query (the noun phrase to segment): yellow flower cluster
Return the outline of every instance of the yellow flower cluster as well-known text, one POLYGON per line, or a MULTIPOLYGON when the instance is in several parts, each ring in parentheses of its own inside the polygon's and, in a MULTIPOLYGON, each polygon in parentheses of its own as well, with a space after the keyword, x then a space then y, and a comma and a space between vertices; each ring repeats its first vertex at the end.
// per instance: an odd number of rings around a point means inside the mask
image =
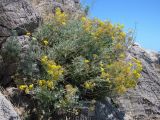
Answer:
POLYGON ((138 72, 141 72, 143 67, 142 66, 141 60, 140 62, 138 59, 134 58, 131 60, 136 64, 136 68, 138 72))
POLYGON ((103 65, 101 62, 100 66, 101 70, 101 76, 99 76, 103 79, 104 79, 110 83, 115 86, 115 91, 119 93, 124 93, 128 88, 135 87, 136 83, 136 82, 140 77, 141 74, 140 73, 142 69, 142 65, 141 65, 140 61, 139 61, 135 59, 132 61, 127 63, 123 61, 117 61, 109 65, 103 65))
POLYGON ((141 76, 141 74, 136 70, 134 70, 133 73, 136 79, 140 78, 141 76))
POLYGON ((50 89, 54 89, 55 84, 54 83, 52 80, 39 80, 38 83, 39 86, 42 87, 48 87, 50 89))
POLYGON ((114 38, 114 36, 113 25, 109 22, 104 22, 100 20, 96 20, 96 24, 99 24, 96 26, 98 26, 97 30, 95 32, 95 36, 98 37, 102 37, 100 36, 105 35, 109 37, 114 38), (103 23, 103 24, 102 25, 102 23, 103 23))
POLYGON ((133 74, 136 79, 140 78, 141 76, 140 71, 141 73, 143 66, 142 68, 142 64, 141 61, 138 60, 134 58, 132 60, 135 64, 136 70, 133 70, 133 74))
POLYGON ((42 41, 45 46, 49 45, 48 44, 48 39, 45 39, 42 41))
POLYGON ((86 18, 87 17, 82 17, 81 20, 83 23, 83 27, 86 32, 90 32, 92 28, 92 21, 86 18))
POLYGON ((89 90, 94 88, 95 87, 95 83, 90 81, 86 81, 83 86, 84 86, 85 89, 89 89, 89 90))
POLYGON ((124 46, 120 43, 116 43, 115 45, 115 49, 118 50, 122 49, 123 47, 124 46))
POLYGON ((52 80, 58 80, 63 74, 64 70, 63 70, 62 66, 58 65, 53 61, 48 59, 48 57, 46 56, 42 56, 41 61, 43 65, 44 65, 46 70, 49 75, 52 75, 50 76, 54 79, 52 80))
POLYGON ((86 59, 85 58, 84 63, 89 63, 90 61, 86 59))
POLYGON ((120 94, 122 94, 127 91, 127 89, 124 85, 120 85, 116 87, 116 91, 120 94))
POLYGON ((54 17, 57 23, 61 24, 62 25, 66 25, 67 19, 67 15, 63 12, 62 12, 60 8, 56 8, 55 13, 55 17, 54 17))
POLYGON ((103 69, 104 65, 101 61, 100 63, 101 75, 100 76, 101 78, 106 80, 106 81, 110 82, 110 74, 106 72, 105 71, 104 67, 103 69))
POLYGON ((25 91, 26 95, 27 94, 33 89, 34 85, 32 84, 28 85, 30 86, 26 85, 20 85, 19 88, 20 90, 25 91))
MULTIPOLYGON (((117 40, 117 42, 122 41, 124 42, 125 40, 126 35, 122 30, 124 26, 119 24, 115 25, 113 25, 108 21, 106 21, 104 22, 98 19, 91 20, 86 18, 87 17, 82 17, 81 20, 82 21, 84 30, 89 33, 96 39, 98 39, 100 37, 105 36, 109 37, 113 40, 117 40)), ((118 47, 117 45, 118 49, 122 46, 118 45, 118 47)))

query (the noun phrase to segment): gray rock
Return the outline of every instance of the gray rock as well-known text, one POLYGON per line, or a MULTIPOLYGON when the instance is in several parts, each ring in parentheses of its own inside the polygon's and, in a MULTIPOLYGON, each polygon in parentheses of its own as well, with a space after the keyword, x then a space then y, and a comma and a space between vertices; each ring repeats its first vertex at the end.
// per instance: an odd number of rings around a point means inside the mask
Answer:
POLYGON ((125 94, 113 100, 119 107, 115 108, 111 102, 110 105, 106 99, 103 103, 102 101, 97 107, 97 111, 102 111, 100 115, 101 116, 99 120, 148 120, 160 120, 160 71, 159 59, 159 55, 157 52, 149 51, 146 50, 135 44, 131 48, 128 53, 129 58, 133 57, 137 58, 141 61, 143 66, 142 77, 139 79, 137 87, 135 89, 131 89, 125 94), (121 118, 117 117, 118 114, 118 117, 120 112, 123 113, 120 115, 125 115, 121 118), (110 115, 111 119, 108 119, 110 115))
POLYGON ((25 34, 27 31, 31 32, 36 28, 38 27, 40 19, 40 17, 36 11, 33 8, 30 3, 26 0, 1 0, 0 3, 0 37, 0 45, 3 40, 2 41, 2 37, 8 37, 12 34, 12 30, 16 30, 19 35, 25 34))
POLYGON ((0 120, 20 120, 19 116, 18 115, 14 109, 13 105, 11 104, 9 100, 6 99, 2 93, 0 93, 0 120))
POLYGON ((125 114, 124 111, 119 110, 116 106, 115 107, 111 101, 111 99, 106 97, 106 99, 100 102, 97 102, 96 104, 95 115, 97 119, 98 120, 123 120, 125 114))
POLYGON ((35 2, 34 0, 30 0, 33 4, 33 5, 35 8, 44 19, 46 19, 44 18, 50 14, 54 14, 56 8, 58 7, 63 11, 67 12, 68 13, 75 14, 82 13, 82 11, 80 9, 80 5, 79 0, 40 0, 35 2))
POLYGON ((0 76, 2 76, 2 74, 3 62, 2 56, 0 54, 0 76))

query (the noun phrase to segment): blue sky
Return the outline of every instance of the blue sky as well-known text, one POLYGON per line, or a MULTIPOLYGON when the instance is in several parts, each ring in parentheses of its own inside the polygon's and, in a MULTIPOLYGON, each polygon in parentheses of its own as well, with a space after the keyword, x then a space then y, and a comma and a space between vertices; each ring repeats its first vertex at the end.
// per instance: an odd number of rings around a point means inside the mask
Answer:
POLYGON ((113 23, 120 23, 125 25, 125 30, 130 29, 135 29, 136 27, 136 42, 138 42, 144 48, 153 50, 160 51, 160 0, 81 0, 82 4, 89 5, 90 7, 89 17, 96 17, 101 19, 102 20, 109 20, 113 23))

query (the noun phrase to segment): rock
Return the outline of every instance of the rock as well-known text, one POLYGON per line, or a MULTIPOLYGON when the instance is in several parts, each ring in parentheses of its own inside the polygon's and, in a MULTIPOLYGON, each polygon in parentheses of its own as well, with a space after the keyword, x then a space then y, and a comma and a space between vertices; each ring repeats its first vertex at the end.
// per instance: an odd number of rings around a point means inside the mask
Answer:
POLYGON ((38 27, 40 19, 40 17, 37 12, 33 9, 32 5, 26 0, 1 0, 0 3, 0 37, 0 45, 2 41, 3 42, 5 37, 9 37, 12 33, 12 30, 16 30, 19 36, 20 35, 24 34, 28 31, 31 32, 36 28, 38 27))
POLYGON ((34 111, 35 109, 36 101, 29 95, 23 94, 25 93, 21 91, 17 88, 13 87, 8 87, 3 91, 3 95, 8 98, 9 98, 10 102, 11 100, 13 104, 14 102, 14 108, 17 113, 22 120, 28 119, 29 120, 35 119, 36 120, 40 120, 37 118, 35 118, 33 111, 36 112, 34 111), (30 111, 32 111, 31 115, 32 114, 33 114, 33 118, 31 118, 28 116, 26 116, 26 113, 30 111))
POLYGON ((0 120, 20 120, 20 119, 13 106, 10 102, 10 101, 6 99, 2 93, 0 93, 0 120))
POLYGON ((2 76, 2 74, 3 62, 2 56, 0 54, 0 76, 2 76))
POLYGON ((96 104, 95 115, 97 119, 98 120, 123 120, 125 114, 122 110, 121 112, 116 106, 115 107, 111 101, 111 99, 106 97, 106 99, 100 102, 97 102, 96 104))
POLYGON ((44 19, 49 15, 52 14, 54 14, 56 8, 58 7, 63 11, 68 12, 66 13, 76 14, 82 13, 82 11, 80 9, 80 5, 79 0, 40 0, 35 2, 34 0, 30 0, 33 4, 33 5, 35 8, 44 19))
POLYGON ((14 102, 14 108, 19 116, 21 117, 19 118, 24 118, 25 116, 24 117, 25 111, 25 107, 26 109, 29 104, 29 101, 31 104, 31 101, 25 96, 24 96, 18 88, 11 87, 7 87, 9 88, 6 88, 3 92, 4 95, 12 101, 13 104, 14 102))
POLYGON ((96 111, 99 111, 101 117, 100 120, 155 120, 160 120, 160 71, 159 59, 159 55, 157 52, 149 51, 146 50, 137 45, 133 45, 135 46, 132 46, 128 53, 128 56, 137 58, 141 61, 143 66, 142 77, 139 79, 137 87, 135 89, 131 89, 125 94, 120 96, 113 100, 117 105, 118 106, 115 110, 115 108, 112 103, 108 103, 108 102, 109 101, 105 100, 99 104, 96 111), (117 114, 118 116, 120 111, 121 113, 125 115, 121 118, 118 117, 118 119, 117 118, 117 114), (111 116, 111 119, 107 119, 109 118, 109 112, 111 116))

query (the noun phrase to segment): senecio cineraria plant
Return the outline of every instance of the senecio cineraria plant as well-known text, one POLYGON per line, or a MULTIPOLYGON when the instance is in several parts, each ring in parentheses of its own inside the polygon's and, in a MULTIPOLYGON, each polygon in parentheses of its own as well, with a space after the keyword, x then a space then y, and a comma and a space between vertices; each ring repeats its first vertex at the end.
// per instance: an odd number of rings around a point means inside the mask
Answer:
MULTIPOLYGON (((132 37, 130 33, 126 34, 123 30, 123 25, 118 24, 114 25, 107 21, 104 22, 98 19, 90 19, 86 17, 81 17, 74 19, 69 18, 69 16, 57 8, 54 16, 42 25, 36 32, 31 35, 31 33, 25 34, 30 37, 31 41, 34 41, 32 46, 36 44, 39 48, 36 57, 32 58, 37 65, 40 72, 35 75, 26 76, 23 74, 19 74, 20 78, 25 78, 26 81, 22 84, 18 86, 21 91, 34 97, 38 102, 38 112, 41 116, 45 116, 48 118, 53 116, 56 111, 62 110, 66 112, 71 112, 77 114, 82 106, 84 101, 90 101, 92 105, 91 104, 90 110, 93 110, 95 101, 104 97, 104 96, 108 96, 120 94, 126 92, 128 88, 135 88, 137 81, 140 77, 140 73, 142 69, 142 66, 140 61, 134 58, 130 61, 126 60, 126 51, 132 41, 132 37)), ((37 50, 31 51, 33 52, 37 50)))

